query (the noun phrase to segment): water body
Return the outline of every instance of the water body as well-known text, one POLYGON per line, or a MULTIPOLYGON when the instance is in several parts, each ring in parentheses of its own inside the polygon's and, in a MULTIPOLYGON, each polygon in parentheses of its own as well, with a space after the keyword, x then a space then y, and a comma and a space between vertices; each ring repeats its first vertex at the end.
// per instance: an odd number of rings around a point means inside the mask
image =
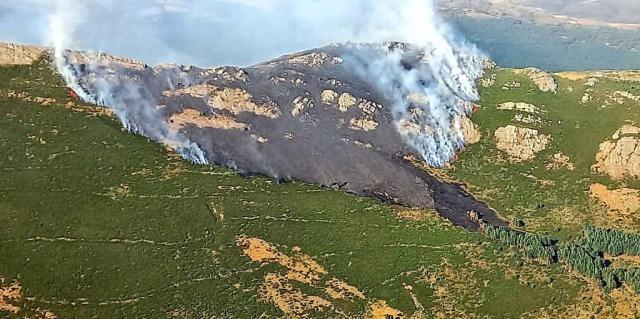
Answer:
POLYGON ((551 71, 576 70, 630 69, 640 69, 640 32, 634 31, 600 27, 594 27, 563 25, 546 25, 505 18, 497 19, 472 18, 467 17, 452 17, 451 22, 457 27, 460 32, 486 52, 500 65, 506 67, 527 67, 532 66, 551 71))

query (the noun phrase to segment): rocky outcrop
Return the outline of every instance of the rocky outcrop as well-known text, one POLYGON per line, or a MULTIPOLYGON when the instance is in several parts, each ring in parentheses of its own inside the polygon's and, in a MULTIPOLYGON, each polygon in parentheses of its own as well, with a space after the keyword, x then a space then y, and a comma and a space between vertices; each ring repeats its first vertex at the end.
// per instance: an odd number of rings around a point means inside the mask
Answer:
POLYGON ((540 134, 538 130, 509 125, 497 129, 494 134, 496 141, 496 147, 507 154, 512 162, 520 162, 533 159, 538 152, 545 150, 551 141, 550 135, 540 134))
POLYGON ((193 125, 199 128, 233 129, 243 129, 248 127, 247 124, 236 121, 236 119, 230 116, 216 114, 209 116, 203 115, 200 111, 193 109, 186 109, 181 112, 171 115, 169 119, 169 126, 174 130, 179 130, 187 125, 193 125))
MULTIPOLYGON (((295 56, 289 59, 288 62, 294 64, 303 64, 311 66, 317 66, 321 65, 326 62, 328 58, 328 54, 324 52, 311 52, 311 53, 295 56)), ((341 62, 336 61, 337 64, 341 62)))
POLYGON ((532 104, 521 102, 504 102, 506 103, 499 104, 496 109, 503 110, 513 110, 520 111, 528 113, 536 114, 542 112, 540 108, 532 104))
POLYGON ((338 99, 338 109, 343 113, 348 111, 351 107, 356 105, 357 101, 357 99, 351 94, 347 92, 345 92, 340 95, 338 99))
POLYGON ((527 124, 536 125, 540 125, 544 122, 543 121, 540 117, 531 115, 529 114, 525 115, 521 114, 516 114, 513 119, 513 121, 522 123, 527 124))
POLYGON ((640 128, 633 125, 627 124, 614 133, 611 140, 606 141, 600 144, 598 152, 596 156, 596 163, 591 167, 594 171, 605 174, 614 179, 632 178, 636 179, 640 178, 640 128))
POLYGON ((550 161, 546 166, 547 169, 552 170, 562 169, 563 168, 568 170, 571 171, 575 170, 575 165, 573 164, 568 156, 561 152, 558 152, 551 156, 550 161))
POLYGON ((245 90, 237 88, 219 88, 215 86, 203 84, 205 85, 196 85, 181 89, 164 91, 163 94, 166 97, 187 96, 196 97, 207 100, 207 104, 211 107, 217 109, 226 110, 235 115, 245 112, 251 113, 273 119, 278 117, 281 114, 278 106, 273 103, 258 104, 254 102, 251 94, 245 90))
POLYGON ((213 76, 213 79, 220 81, 224 81, 229 82, 234 81, 238 81, 246 83, 247 79, 247 75, 246 71, 236 67, 219 67, 212 69, 208 69, 202 72, 199 76, 204 77, 213 76))
POLYGON ((295 117, 300 115, 305 109, 310 109, 314 107, 314 105, 313 101, 309 98, 300 96, 300 97, 295 98, 292 104, 291 114, 295 117))
MULTIPOLYGON (((117 66, 123 68, 137 70, 141 70, 145 68, 145 64, 139 61, 129 58, 111 55, 104 53, 83 52, 75 51, 69 51, 67 54, 68 61, 72 64, 91 64, 99 66, 107 66, 112 67, 117 66)), ((176 65, 170 64, 165 65, 159 65, 154 68, 158 72, 163 69, 167 69, 176 67, 176 65)))
POLYGON ((523 69, 514 70, 516 74, 523 74, 527 75, 542 92, 549 92, 556 93, 557 89, 557 85, 551 74, 548 73, 536 68, 527 68, 523 69))
POLYGON ((470 118, 466 117, 459 117, 453 120, 457 122, 457 123, 467 145, 474 144, 479 142, 481 138, 481 133, 479 128, 470 118))
POLYGON ((331 90, 323 90, 321 94, 321 99, 324 103, 329 104, 334 103, 338 95, 335 91, 331 90))
POLYGON ((349 128, 353 130, 368 132, 376 129, 379 125, 379 123, 368 117, 365 117, 361 118, 352 118, 349 122, 349 128))
POLYGON ((45 48, 36 46, 22 45, 13 44, 7 43, 0 43, 0 66, 5 65, 29 65, 33 63, 43 57, 46 52, 51 50, 45 48))

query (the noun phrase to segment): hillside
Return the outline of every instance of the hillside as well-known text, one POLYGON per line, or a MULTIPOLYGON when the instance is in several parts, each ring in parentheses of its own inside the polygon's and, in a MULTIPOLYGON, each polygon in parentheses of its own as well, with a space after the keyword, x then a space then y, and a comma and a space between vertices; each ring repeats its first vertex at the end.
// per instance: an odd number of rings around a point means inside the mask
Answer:
MULTIPOLYGON (((0 260, 0 313, 18 317, 229 317, 386 317, 544 317, 637 316, 639 300, 630 280, 618 288, 601 289, 599 280, 583 275, 570 259, 548 264, 543 258, 527 258, 529 252, 454 225, 439 216, 434 209, 411 209, 394 205, 389 199, 354 196, 340 189, 243 174, 215 165, 193 165, 181 159, 173 150, 124 131, 111 110, 74 101, 38 48, 13 47, 11 55, 0 54, 0 139, 0 164, 3 183, 0 189, 0 224, 6 225, 0 239, 3 256, 0 260)), ((549 74, 533 69, 491 68, 479 82, 481 99, 471 119, 479 129, 455 161, 441 169, 429 168, 414 160, 415 168, 435 178, 441 184, 456 185, 493 209, 514 228, 587 247, 583 229, 587 225, 631 231, 638 231, 639 132, 640 74, 635 72, 583 72, 549 74)), ((604 255, 614 268, 633 268, 638 257, 626 251, 604 255)), ((180 117, 182 125, 198 126, 203 113, 180 117)), ((231 126, 254 119, 240 115, 227 119, 231 126)), ((220 125, 211 115, 203 125, 220 125)), ((593 247, 602 254, 608 248, 593 247)), ((355 91, 351 85, 341 90, 355 91)))

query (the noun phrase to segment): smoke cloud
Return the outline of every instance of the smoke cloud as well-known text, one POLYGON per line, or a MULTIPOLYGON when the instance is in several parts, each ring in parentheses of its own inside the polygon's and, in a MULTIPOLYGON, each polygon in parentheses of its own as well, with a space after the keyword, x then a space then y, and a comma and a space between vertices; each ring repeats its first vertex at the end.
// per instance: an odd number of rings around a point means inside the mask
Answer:
POLYGON ((394 101, 392 107, 398 130, 409 144, 431 165, 438 166, 448 162, 464 144, 458 119, 470 111, 470 101, 477 99, 475 80, 481 75, 483 56, 476 48, 457 35, 439 16, 433 0, 348 0, 144 0, 136 1, 90 0, 84 1, 6 0, 0 6, 0 29, 9 31, 0 36, 0 40, 41 44, 55 47, 57 67, 70 87, 82 94, 82 99, 113 107, 126 128, 156 140, 181 145, 183 155, 197 162, 207 162, 204 153, 184 136, 170 132, 159 116, 145 89, 122 77, 112 76, 118 71, 92 65, 90 71, 95 79, 92 92, 84 92, 76 76, 77 72, 67 61, 66 49, 102 51, 139 59, 151 64, 167 61, 204 66, 221 65, 249 65, 287 53, 340 42, 365 43, 379 43, 390 41, 410 43, 419 54, 419 62, 407 68, 405 48, 385 52, 382 47, 368 46, 355 50, 350 60, 354 69, 394 101), (409 129, 411 123, 417 128, 409 129))

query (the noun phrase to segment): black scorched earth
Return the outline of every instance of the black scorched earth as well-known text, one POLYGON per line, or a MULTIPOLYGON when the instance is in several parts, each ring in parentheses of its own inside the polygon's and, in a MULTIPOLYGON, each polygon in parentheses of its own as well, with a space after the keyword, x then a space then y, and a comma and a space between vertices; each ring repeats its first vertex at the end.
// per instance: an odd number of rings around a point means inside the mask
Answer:
MULTIPOLYGON (((392 101, 379 92, 350 65, 348 47, 335 45, 291 55, 245 68, 227 67, 204 69, 192 66, 160 65, 152 68, 135 61, 103 56, 91 64, 83 54, 70 53, 68 59, 86 96, 92 96, 96 104, 108 104, 113 102, 101 100, 93 95, 108 86, 110 98, 117 100, 120 108, 116 113, 125 114, 125 126, 146 135, 163 136, 177 134, 198 145, 207 162, 222 164, 247 174, 263 174, 283 180, 299 180, 342 189, 355 194, 375 197, 390 203, 437 210, 439 214, 457 224, 473 230, 478 227, 477 215, 468 213, 473 211, 490 224, 507 226, 488 206, 478 201, 459 185, 441 180, 410 162, 419 157, 404 142, 395 125, 391 108, 392 101), (158 125, 150 125, 148 121, 157 121, 158 125)), ((411 68, 413 63, 425 63, 420 59, 410 58, 417 53, 408 49, 404 67, 411 68)), ((473 130, 473 123, 465 117, 461 121, 463 134, 473 130)), ((164 143, 180 148, 181 139, 164 143)))

